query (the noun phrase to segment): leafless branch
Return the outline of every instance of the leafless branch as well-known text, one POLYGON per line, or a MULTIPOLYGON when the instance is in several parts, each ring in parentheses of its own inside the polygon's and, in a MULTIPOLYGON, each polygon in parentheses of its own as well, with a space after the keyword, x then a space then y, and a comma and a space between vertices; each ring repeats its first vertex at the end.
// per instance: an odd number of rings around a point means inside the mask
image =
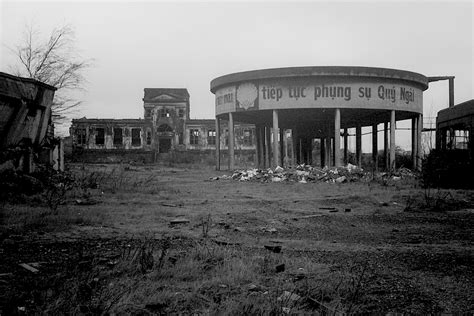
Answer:
POLYGON ((18 66, 15 70, 15 74, 21 76, 35 79, 56 87, 57 89, 53 103, 52 109, 54 118, 63 118, 80 105, 80 101, 67 96, 74 90, 83 89, 85 82, 83 71, 92 66, 92 61, 83 59, 78 56, 77 51, 74 46, 75 40, 75 36, 73 28, 67 24, 53 30, 47 40, 41 40, 39 30, 32 24, 25 26, 24 36, 21 42, 16 48, 11 50, 19 60, 18 66))

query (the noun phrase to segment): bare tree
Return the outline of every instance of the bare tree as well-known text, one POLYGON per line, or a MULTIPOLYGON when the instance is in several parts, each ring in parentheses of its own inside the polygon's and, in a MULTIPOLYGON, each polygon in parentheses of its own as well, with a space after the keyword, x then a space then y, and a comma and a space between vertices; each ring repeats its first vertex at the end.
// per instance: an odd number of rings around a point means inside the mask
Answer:
POLYGON ((83 89, 85 82, 83 71, 87 68, 91 66, 91 60, 87 60, 80 58, 75 47, 75 36, 73 28, 69 25, 65 25, 54 29, 47 40, 41 40, 37 27, 32 24, 25 27, 24 35, 20 43, 12 51, 18 59, 19 63, 13 70, 16 75, 35 79, 53 86, 57 88, 52 107, 53 115, 55 122, 60 122, 64 120, 66 115, 70 114, 73 110, 79 106, 81 102, 73 97, 73 91, 83 89))

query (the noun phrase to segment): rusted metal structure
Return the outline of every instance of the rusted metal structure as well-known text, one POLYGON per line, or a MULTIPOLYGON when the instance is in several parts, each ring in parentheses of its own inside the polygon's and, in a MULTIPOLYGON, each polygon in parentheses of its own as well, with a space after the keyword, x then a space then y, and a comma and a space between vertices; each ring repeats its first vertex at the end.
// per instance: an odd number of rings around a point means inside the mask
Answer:
POLYGON ((436 148, 440 150, 462 150, 468 153, 470 161, 474 161, 474 139, 473 135, 474 131, 474 99, 473 99, 442 110, 438 112, 436 123, 436 148))
POLYGON ((19 77, 0 72, 0 149, 3 153, 9 148, 15 147, 22 148, 24 154, 19 159, 17 167, 22 169, 26 172, 30 172, 34 170, 34 155, 46 156, 48 160, 52 159, 54 130, 52 122, 52 112, 51 108, 56 88, 33 79, 19 77), (46 149, 46 155, 43 154, 46 149))
MULTIPOLYGON (((423 91, 428 88, 428 78, 418 73, 394 69, 366 67, 330 67, 299 67, 266 69, 235 73, 219 77, 211 81, 210 89, 215 95, 216 119, 216 131, 219 136, 221 120, 227 121, 229 128, 229 168, 234 169, 233 122, 242 122, 256 125, 258 167, 263 168, 281 166, 290 152, 294 163, 313 163, 312 148, 315 138, 320 142, 321 166, 340 166, 344 156, 344 163, 347 163, 348 151, 348 128, 355 129, 356 139, 356 163, 360 166, 362 155, 362 126, 372 126, 372 146, 374 165, 377 165, 378 155, 377 144, 378 126, 383 123, 384 141, 384 153, 387 169, 393 169, 395 165, 395 125, 398 120, 412 119, 412 144, 413 168, 421 167, 421 140, 423 105, 423 91), (288 140, 287 135, 290 135, 292 145, 290 149, 284 147, 288 140), (343 155, 341 151, 341 135, 343 139, 343 155)), ((220 168, 220 148, 216 148, 217 169, 220 168)))

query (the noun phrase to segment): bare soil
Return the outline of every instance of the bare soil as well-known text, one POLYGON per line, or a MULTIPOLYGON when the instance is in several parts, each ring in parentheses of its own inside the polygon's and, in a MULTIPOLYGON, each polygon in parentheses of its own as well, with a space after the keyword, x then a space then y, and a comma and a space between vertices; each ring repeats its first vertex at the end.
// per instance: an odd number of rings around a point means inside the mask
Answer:
POLYGON ((231 180, 211 180, 229 172, 191 166, 172 167, 168 166, 80 165, 70 166, 78 184, 62 198, 56 212, 44 202, 44 196, 21 196, 0 206, 0 315, 23 314, 191 314, 277 314, 300 313, 316 314, 397 313, 409 314, 446 313, 474 313, 474 191, 422 189, 413 178, 390 182, 364 181, 347 183, 243 182, 231 180), (38 269, 35 273, 20 265, 25 262, 38 269))

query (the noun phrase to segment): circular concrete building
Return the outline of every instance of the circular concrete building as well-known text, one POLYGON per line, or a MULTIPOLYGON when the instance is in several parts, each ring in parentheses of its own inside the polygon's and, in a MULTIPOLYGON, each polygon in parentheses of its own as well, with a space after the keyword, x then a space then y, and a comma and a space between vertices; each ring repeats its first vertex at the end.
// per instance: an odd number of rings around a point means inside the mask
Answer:
MULTIPOLYGON (((217 139, 220 137, 220 120, 229 120, 229 168, 234 169, 234 138, 233 125, 235 121, 256 124, 257 163, 260 168, 273 167, 284 164, 283 149, 287 154, 287 134, 291 137, 293 163, 304 163, 311 164, 313 139, 320 139, 321 166, 340 166, 342 162, 347 163, 347 145, 348 129, 355 128, 356 144, 356 161, 360 166, 361 160, 362 127, 371 126, 372 132, 373 159, 377 166, 377 145, 378 125, 383 124, 386 169, 395 168, 395 121, 412 119, 412 152, 415 168, 420 165, 421 139, 423 104, 423 91, 428 88, 428 78, 420 74, 402 70, 366 67, 325 66, 323 67, 298 67, 267 69, 235 73, 219 77, 211 81, 210 89, 215 95, 217 139)), ((220 146, 217 144, 217 167, 220 168, 220 146)))

